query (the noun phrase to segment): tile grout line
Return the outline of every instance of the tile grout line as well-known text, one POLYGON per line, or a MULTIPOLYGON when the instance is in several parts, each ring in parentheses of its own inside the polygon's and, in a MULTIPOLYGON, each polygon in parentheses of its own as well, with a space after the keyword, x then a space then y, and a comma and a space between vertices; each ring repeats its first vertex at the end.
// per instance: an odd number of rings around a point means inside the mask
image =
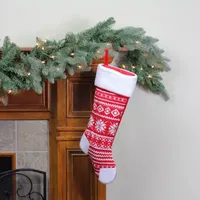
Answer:
POLYGON ((15 125, 15 138, 16 142, 15 147, 16 145, 15 149, 16 147, 15 151, 16 155, 16 170, 18 167, 18 161, 17 163, 18 157, 18 132, 17 134, 18 130, 17 132, 18 128, 17 120, 14 121, 15 125))

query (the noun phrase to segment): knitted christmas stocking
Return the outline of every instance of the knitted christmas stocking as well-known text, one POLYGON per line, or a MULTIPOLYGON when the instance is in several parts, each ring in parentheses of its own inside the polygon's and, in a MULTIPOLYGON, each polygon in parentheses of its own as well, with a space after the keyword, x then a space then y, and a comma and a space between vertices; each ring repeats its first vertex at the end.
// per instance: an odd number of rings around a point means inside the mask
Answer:
POLYGON ((95 84, 96 88, 93 105, 93 109, 86 129, 81 139, 80 143, 80 147, 85 154, 88 154, 92 162, 95 172, 98 177, 99 181, 105 184, 111 183, 115 179, 116 173, 116 166, 113 158, 112 151, 112 145, 118 128, 126 107, 127 103, 133 92, 135 88, 137 80, 137 75, 131 72, 112 66, 100 64, 98 66, 95 80, 95 84))

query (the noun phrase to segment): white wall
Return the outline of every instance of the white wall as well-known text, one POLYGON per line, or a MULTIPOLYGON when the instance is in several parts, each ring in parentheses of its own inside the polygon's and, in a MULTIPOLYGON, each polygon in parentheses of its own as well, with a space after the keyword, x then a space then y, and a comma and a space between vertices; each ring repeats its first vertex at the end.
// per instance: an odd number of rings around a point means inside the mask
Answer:
POLYGON ((166 74, 164 79, 171 96, 171 100, 166 102, 159 97, 144 92, 137 88, 126 112, 114 145, 114 153, 118 168, 118 173, 116 181, 112 184, 108 186, 107 199, 114 200, 200 200, 200 125, 199 119, 200 107, 200 90, 198 85, 200 81, 200 65, 199 61, 200 51, 200 27, 199 23, 200 19, 200 0, 170 0, 166 1, 162 0, 125 0, 121 1, 107 0, 96 1, 92 0, 74 0, 72 1, 60 0, 55 1, 51 0, 2 0, 0 3, 0 38, 8 35, 21 46, 32 46, 35 42, 35 37, 38 36, 52 38, 60 38, 64 36, 66 31, 78 31, 87 28, 112 15, 117 21, 117 27, 129 25, 136 26, 141 26, 146 29, 149 35, 158 37, 160 40, 160 46, 166 50, 166 55, 172 59, 171 66, 173 70, 170 73, 166 74))

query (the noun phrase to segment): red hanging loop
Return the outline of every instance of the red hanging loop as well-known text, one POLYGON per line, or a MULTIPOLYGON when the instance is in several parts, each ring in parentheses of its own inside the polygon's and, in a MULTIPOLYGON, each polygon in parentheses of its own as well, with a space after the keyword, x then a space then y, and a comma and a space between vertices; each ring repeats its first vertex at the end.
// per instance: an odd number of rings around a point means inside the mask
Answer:
POLYGON ((109 55, 108 57, 109 53, 109 51, 110 50, 106 49, 104 51, 104 66, 108 66, 108 61, 109 55))

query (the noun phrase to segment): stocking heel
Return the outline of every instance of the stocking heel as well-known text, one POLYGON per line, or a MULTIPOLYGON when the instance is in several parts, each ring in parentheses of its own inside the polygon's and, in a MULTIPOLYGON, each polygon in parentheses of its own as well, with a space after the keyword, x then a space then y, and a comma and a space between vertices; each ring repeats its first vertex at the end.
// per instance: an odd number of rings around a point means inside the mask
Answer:
POLYGON ((86 154, 88 154, 89 146, 90 145, 88 140, 86 136, 84 135, 86 134, 83 134, 80 141, 80 149, 86 154))

